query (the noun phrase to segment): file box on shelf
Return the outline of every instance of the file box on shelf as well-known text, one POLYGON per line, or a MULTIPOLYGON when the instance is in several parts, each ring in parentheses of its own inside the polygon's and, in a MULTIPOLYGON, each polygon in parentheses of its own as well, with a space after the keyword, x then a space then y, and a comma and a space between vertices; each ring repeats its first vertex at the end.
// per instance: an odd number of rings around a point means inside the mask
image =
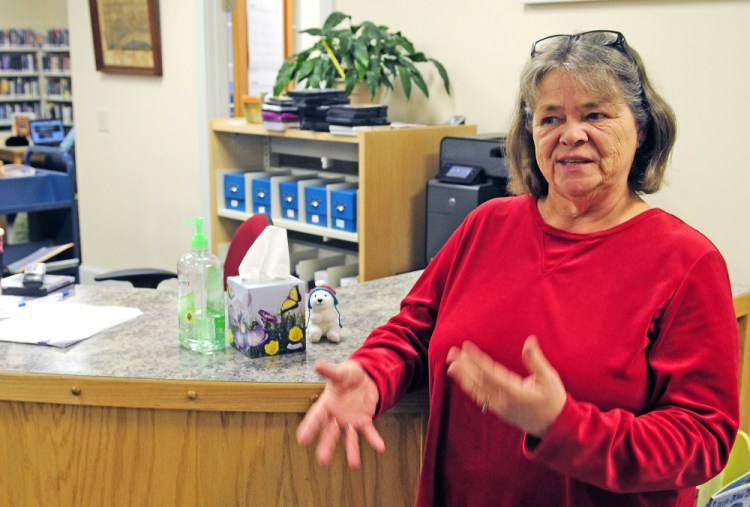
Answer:
POLYGON ((358 188, 341 188, 330 190, 331 228, 349 232, 357 232, 357 200, 358 188))
POLYGON ((245 173, 229 173, 224 175, 225 204, 225 208, 240 211, 246 211, 246 206, 244 176, 245 173))
POLYGON ((306 188, 305 196, 306 216, 307 223, 324 227, 328 227, 327 212, 327 187, 324 185, 311 185, 306 188))

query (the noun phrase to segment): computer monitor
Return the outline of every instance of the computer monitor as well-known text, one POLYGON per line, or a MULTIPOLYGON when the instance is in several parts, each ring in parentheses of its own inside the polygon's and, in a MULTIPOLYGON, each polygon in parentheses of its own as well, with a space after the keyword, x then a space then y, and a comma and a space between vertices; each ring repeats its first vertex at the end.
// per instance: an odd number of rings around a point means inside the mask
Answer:
POLYGON ((65 130, 62 121, 57 119, 44 119, 40 120, 30 120, 30 129, 31 139, 34 145, 47 146, 58 146, 65 139, 65 130))

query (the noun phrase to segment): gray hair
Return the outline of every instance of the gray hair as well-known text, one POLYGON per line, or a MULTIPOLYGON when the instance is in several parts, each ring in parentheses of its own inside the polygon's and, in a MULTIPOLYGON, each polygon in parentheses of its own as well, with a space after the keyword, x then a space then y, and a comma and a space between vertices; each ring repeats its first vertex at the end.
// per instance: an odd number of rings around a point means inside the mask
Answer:
POLYGON ((628 179, 629 188, 634 192, 649 194, 657 191, 662 183, 676 135, 676 120, 673 110, 651 85, 640 57, 636 51, 623 42, 620 47, 605 44, 595 36, 583 38, 571 37, 559 37, 528 60, 522 72, 516 108, 505 146, 509 170, 508 191, 517 195, 529 192, 538 197, 546 196, 549 187, 537 164, 532 133, 532 120, 538 94, 538 87, 545 75, 552 70, 559 70, 568 74, 586 89, 607 100, 623 100, 630 108, 644 139, 636 151, 628 179), (611 87, 613 81, 617 84, 616 88, 611 87))

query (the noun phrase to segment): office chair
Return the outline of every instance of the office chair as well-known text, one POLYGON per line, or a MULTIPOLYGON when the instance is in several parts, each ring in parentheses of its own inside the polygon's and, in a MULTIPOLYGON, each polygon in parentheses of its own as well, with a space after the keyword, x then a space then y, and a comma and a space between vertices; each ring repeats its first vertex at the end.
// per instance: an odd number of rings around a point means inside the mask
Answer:
MULTIPOLYGON (((267 225, 272 225, 270 217, 264 214, 255 214, 243 222, 233 235, 224 264, 224 287, 226 291, 226 277, 239 275, 239 266, 248 250, 267 225)), ((150 288, 154 289, 164 280, 177 277, 177 273, 172 271, 150 268, 135 268, 108 272, 95 276, 95 281, 107 281, 112 280, 129 282, 136 288, 150 288)))
POLYGON ((94 276, 95 281, 121 281, 130 283, 137 288, 145 288, 156 289, 162 281, 173 278, 177 278, 177 272, 153 268, 133 268, 107 272, 94 276))
POLYGON ((74 157, 71 151, 66 150, 54 147, 42 146, 30 146, 25 152, 23 158, 23 164, 33 167, 49 170, 69 173, 74 177, 75 165, 74 157))

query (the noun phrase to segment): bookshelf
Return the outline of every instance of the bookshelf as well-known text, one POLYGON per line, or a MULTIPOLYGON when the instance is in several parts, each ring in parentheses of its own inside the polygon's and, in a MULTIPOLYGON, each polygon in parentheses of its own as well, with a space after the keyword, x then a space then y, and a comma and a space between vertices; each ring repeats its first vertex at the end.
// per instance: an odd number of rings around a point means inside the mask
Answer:
POLYGON ((28 29, 0 30, 0 129, 11 129, 14 114, 30 114, 37 118, 60 118, 68 129, 73 126, 72 84, 67 29, 50 29, 44 34, 28 29))
POLYGON ((44 45, 39 52, 41 65, 40 78, 40 85, 42 101, 42 109, 45 113, 45 117, 53 117, 61 119, 66 127, 73 127, 72 88, 71 69, 69 49, 67 45, 44 45))

